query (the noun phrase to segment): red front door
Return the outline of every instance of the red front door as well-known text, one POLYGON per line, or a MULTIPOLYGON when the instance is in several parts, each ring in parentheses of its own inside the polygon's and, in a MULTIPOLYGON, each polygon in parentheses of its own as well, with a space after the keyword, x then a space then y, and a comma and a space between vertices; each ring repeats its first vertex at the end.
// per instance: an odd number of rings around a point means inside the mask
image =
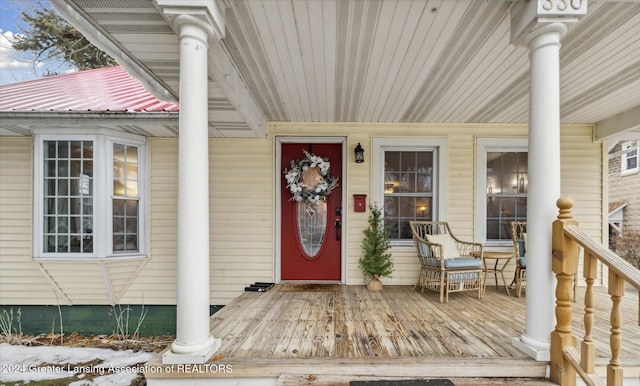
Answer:
POLYGON ((281 280, 332 281, 341 281, 341 260, 342 187, 342 143, 283 143, 281 150, 282 164, 281 177, 281 224, 280 228, 281 246, 281 280), (331 192, 317 207, 313 205, 300 205, 292 199, 293 195, 287 187, 287 181, 283 171, 291 169, 291 161, 299 161, 306 158, 304 150, 310 154, 324 158, 330 163, 330 176, 337 178, 338 184, 331 192))

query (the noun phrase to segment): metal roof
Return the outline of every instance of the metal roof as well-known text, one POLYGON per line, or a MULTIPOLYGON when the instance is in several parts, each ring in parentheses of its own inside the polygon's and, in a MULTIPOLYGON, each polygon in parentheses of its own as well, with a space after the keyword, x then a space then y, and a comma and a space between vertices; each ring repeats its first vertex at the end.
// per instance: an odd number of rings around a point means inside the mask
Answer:
POLYGON ((144 88, 141 82, 129 75, 122 66, 113 66, 61 75, 46 77, 40 79, 0 86, 0 111, 53 111, 76 112, 175 112, 179 111, 179 104, 161 101, 144 88))

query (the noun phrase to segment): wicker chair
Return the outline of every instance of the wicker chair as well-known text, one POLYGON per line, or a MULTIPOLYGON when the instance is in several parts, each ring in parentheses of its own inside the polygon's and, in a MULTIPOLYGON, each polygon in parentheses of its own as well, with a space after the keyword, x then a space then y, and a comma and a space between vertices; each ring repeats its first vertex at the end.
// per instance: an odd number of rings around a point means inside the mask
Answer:
POLYGON ((483 267, 482 261, 483 245, 478 243, 461 241, 453 235, 447 222, 410 221, 410 225, 420 265, 420 273, 416 284, 413 289, 420 286, 422 291, 426 288, 440 293, 440 302, 448 302, 449 293, 456 292, 478 290, 478 299, 482 298, 483 278, 483 267))
MULTIPOLYGON (((526 255, 527 233, 527 223, 514 221, 515 222, 511 222, 511 232, 515 253, 517 259, 514 280, 511 284, 516 286, 515 291, 517 297, 521 296, 522 285, 526 283, 526 272, 527 260, 526 255)), ((577 280, 578 277, 576 272, 573 281, 573 301, 576 302, 577 280)))
POLYGON ((527 223, 515 221, 511 223, 511 232, 514 248, 516 260, 516 264, 514 280, 512 284, 515 284, 515 293, 517 297, 521 297, 522 284, 526 282, 526 241, 527 223))

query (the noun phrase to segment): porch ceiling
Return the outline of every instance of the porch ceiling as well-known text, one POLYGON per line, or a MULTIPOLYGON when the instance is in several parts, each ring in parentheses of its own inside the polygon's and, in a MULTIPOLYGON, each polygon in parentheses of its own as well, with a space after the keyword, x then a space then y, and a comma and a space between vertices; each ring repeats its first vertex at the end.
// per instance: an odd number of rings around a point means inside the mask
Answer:
MULTIPOLYGON (((443 123, 526 123, 528 119, 529 66, 527 49, 510 44, 510 10, 515 2, 503 0, 474 1, 420 0, 307 0, 285 1, 263 0, 225 0, 220 2, 226 9, 226 33, 224 39, 211 45, 209 101, 211 133, 215 136, 240 137, 263 137, 266 133, 266 122, 420 122, 443 123)), ((562 39, 561 60, 561 123, 607 123, 607 130, 597 131, 599 137, 618 135, 625 130, 637 138, 640 134, 640 88, 640 3, 636 1, 589 1, 588 14, 578 23, 569 25, 569 33, 562 39), (618 116, 627 116, 627 121, 615 121, 618 116)), ((95 43, 112 54, 161 99, 177 98, 179 83, 179 52, 177 35, 157 3, 151 0, 53 0, 54 6, 95 43)))

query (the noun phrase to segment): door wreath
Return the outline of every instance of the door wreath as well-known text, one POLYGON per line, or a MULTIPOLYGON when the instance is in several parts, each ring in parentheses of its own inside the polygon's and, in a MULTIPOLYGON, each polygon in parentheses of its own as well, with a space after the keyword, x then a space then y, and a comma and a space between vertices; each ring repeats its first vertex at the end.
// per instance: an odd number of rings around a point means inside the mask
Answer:
POLYGON ((303 150, 305 158, 298 160, 292 160, 290 164, 290 169, 285 169, 284 172, 287 183, 287 187, 293 196, 290 200, 298 202, 303 202, 316 205, 326 199, 338 184, 337 178, 330 175, 330 162, 326 159, 303 150))

